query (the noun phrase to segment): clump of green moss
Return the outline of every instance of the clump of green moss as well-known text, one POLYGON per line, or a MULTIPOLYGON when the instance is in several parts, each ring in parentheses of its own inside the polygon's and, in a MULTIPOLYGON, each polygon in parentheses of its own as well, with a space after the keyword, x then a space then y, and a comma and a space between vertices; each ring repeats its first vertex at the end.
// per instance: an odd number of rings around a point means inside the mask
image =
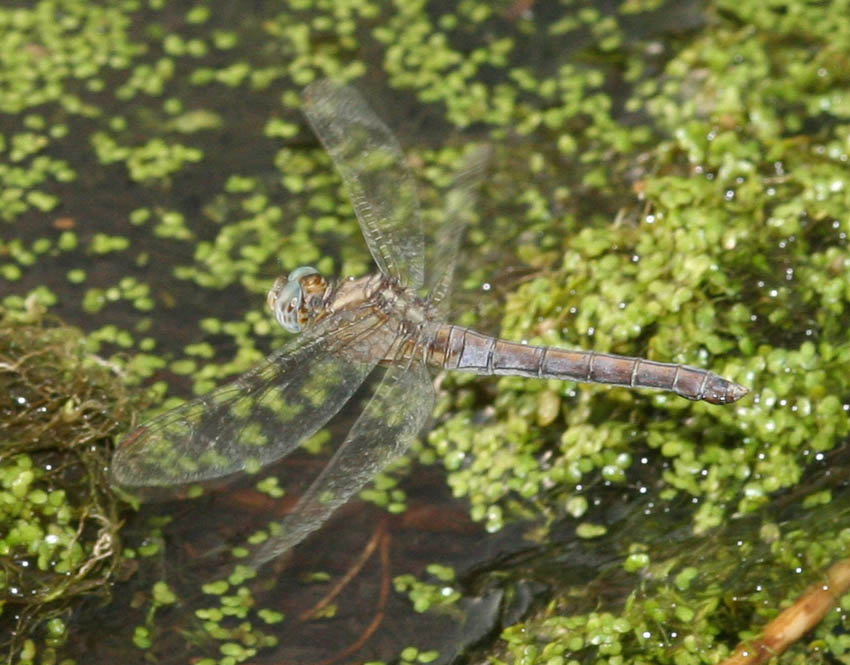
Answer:
POLYGON ((120 376, 85 351, 82 333, 46 316, 36 306, 17 312, 0 310, 0 651, 16 654, 20 662, 34 662, 39 651, 42 663, 50 660, 48 653, 66 641, 66 618, 73 603, 87 595, 107 596, 121 560, 117 504, 107 479, 110 443, 117 431, 126 427, 127 406, 120 376))
MULTIPOLYGON (((642 574, 625 583, 620 569, 564 586, 541 614, 504 631, 505 663, 715 662, 787 605, 833 561, 846 556, 846 478, 817 478, 822 464, 834 475, 845 466, 848 419, 848 278, 847 102, 849 35, 839 3, 765 5, 723 2, 710 27, 691 37, 658 75, 637 82, 626 108, 646 113, 661 136, 646 157, 652 166, 633 183, 643 208, 628 206, 616 222, 590 224, 570 237, 558 265, 545 251, 520 249, 540 271, 508 296, 503 335, 558 346, 576 346, 707 366, 750 387, 753 393, 735 406, 717 408, 664 395, 502 378, 490 412, 483 415, 474 398, 455 396, 454 414, 429 434, 429 444, 445 462, 455 494, 469 497, 474 516, 492 528, 534 512, 586 539, 579 555, 595 545, 605 558, 615 551, 626 572, 642 574), (651 499, 651 508, 632 498, 626 528, 601 513, 617 487, 625 494, 637 487, 651 499), (678 553, 668 545, 684 534, 689 538, 678 553), (608 534, 594 533, 586 524, 608 524, 608 534)), ((811 662, 816 646, 842 658, 848 648, 833 633, 846 631, 846 614, 834 611, 815 631, 815 642, 800 644, 785 662, 811 662)))

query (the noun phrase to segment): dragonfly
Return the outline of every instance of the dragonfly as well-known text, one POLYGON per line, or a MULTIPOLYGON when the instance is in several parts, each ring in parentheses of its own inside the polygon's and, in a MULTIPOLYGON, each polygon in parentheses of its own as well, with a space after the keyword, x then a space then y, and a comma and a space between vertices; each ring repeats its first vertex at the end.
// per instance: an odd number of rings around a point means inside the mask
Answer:
POLYGON ((432 264, 426 274, 424 235, 413 174, 393 133, 353 88, 324 79, 308 85, 302 96, 304 114, 340 174, 378 272, 369 276, 330 281, 311 266, 300 267, 275 281, 267 300, 277 322, 295 336, 256 367, 235 380, 159 416, 131 432, 116 450, 112 466, 114 483, 127 488, 183 485, 259 469, 291 453, 335 416, 373 372, 384 371, 344 440, 289 513, 269 530, 271 536, 252 553, 256 566, 275 558, 303 540, 410 444, 423 428, 436 400, 430 370, 451 370, 486 375, 507 375, 666 390, 688 399, 721 405, 736 402, 749 390, 706 369, 592 351, 530 345, 489 336, 446 321, 446 311, 461 233, 475 197, 473 190, 487 157, 478 150, 447 196, 445 213, 449 221, 429 255, 432 264))

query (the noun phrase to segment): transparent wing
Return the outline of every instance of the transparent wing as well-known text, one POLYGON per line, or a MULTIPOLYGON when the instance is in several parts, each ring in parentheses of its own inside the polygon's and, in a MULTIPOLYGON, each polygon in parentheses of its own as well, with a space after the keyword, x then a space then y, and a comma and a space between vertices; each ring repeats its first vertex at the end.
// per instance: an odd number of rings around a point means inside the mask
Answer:
POLYGON ((437 233, 436 241, 429 256, 427 285, 431 302, 438 306, 439 311, 445 314, 450 298, 461 238, 468 224, 478 199, 478 191, 492 157, 492 147, 485 145, 478 146, 465 156, 455 174, 452 188, 447 192, 443 223, 437 233))
POLYGON ((304 112, 313 129, 333 160, 345 184, 371 254, 382 272, 393 277, 404 286, 417 289, 424 283, 424 241, 415 184, 400 146, 388 127, 381 121, 356 91, 328 80, 319 80, 306 88, 303 94, 304 112))
POLYGON ((300 499, 294 510, 271 530, 274 535, 252 554, 252 563, 259 565, 278 556, 297 544, 314 531, 339 507, 345 503, 394 458, 407 449, 431 412, 434 404, 435 395, 426 366, 415 364, 409 367, 395 366, 388 369, 377 389, 345 440, 323 471, 300 499))
POLYGON ((238 379, 161 415, 131 433, 121 444, 113 457, 112 474, 117 484, 129 487, 177 485, 226 475, 247 469, 256 469, 286 455, 325 424, 351 396, 378 362, 384 349, 375 349, 375 358, 362 363, 344 356, 344 345, 370 335, 377 324, 371 316, 344 327, 330 318, 305 332, 238 379))

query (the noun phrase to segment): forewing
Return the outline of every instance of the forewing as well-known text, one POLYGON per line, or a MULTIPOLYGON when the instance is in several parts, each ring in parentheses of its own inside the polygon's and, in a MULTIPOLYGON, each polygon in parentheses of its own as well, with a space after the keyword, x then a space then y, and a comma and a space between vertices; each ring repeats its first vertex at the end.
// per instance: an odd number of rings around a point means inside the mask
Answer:
POLYGON ((314 531, 339 507, 345 503, 394 458, 406 450, 423 426, 433 407, 435 395, 426 366, 417 363, 409 367, 395 366, 388 369, 377 389, 345 440, 328 464, 302 497, 292 512, 270 531, 277 534, 265 542, 252 556, 252 563, 259 565, 276 557, 297 544, 314 531))
POLYGON ((371 254, 382 272, 393 277, 404 286, 418 289, 424 283, 424 242, 415 184, 400 145, 388 128, 354 89, 325 80, 319 80, 306 88, 303 94, 304 112, 314 131, 333 160, 345 184, 371 254))
POLYGON ((379 356, 369 362, 359 362, 344 356, 345 341, 370 333, 375 322, 367 317, 341 330, 331 321, 301 335, 236 380, 161 415, 131 433, 118 448, 113 458, 112 473, 117 484, 128 487, 170 486, 223 476, 247 469, 256 469, 286 455, 325 424, 346 402, 374 367, 379 356))

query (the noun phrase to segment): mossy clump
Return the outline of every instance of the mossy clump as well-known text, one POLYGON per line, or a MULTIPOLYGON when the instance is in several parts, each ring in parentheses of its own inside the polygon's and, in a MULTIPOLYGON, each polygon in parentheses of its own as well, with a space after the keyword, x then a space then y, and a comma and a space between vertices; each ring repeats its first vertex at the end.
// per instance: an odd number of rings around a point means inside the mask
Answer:
POLYGON ((86 351, 82 335, 34 307, 21 311, 0 310, 0 651, 18 655, 21 662, 32 662, 40 651, 43 663, 47 653, 64 643, 67 630, 65 621, 73 603, 84 595, 106 596, 121 561, 117 499, 110 491, 107 477, 111 443, 117 431, 127 428, 123 416, 129 412, 120 376, 113 369, 86 351))

